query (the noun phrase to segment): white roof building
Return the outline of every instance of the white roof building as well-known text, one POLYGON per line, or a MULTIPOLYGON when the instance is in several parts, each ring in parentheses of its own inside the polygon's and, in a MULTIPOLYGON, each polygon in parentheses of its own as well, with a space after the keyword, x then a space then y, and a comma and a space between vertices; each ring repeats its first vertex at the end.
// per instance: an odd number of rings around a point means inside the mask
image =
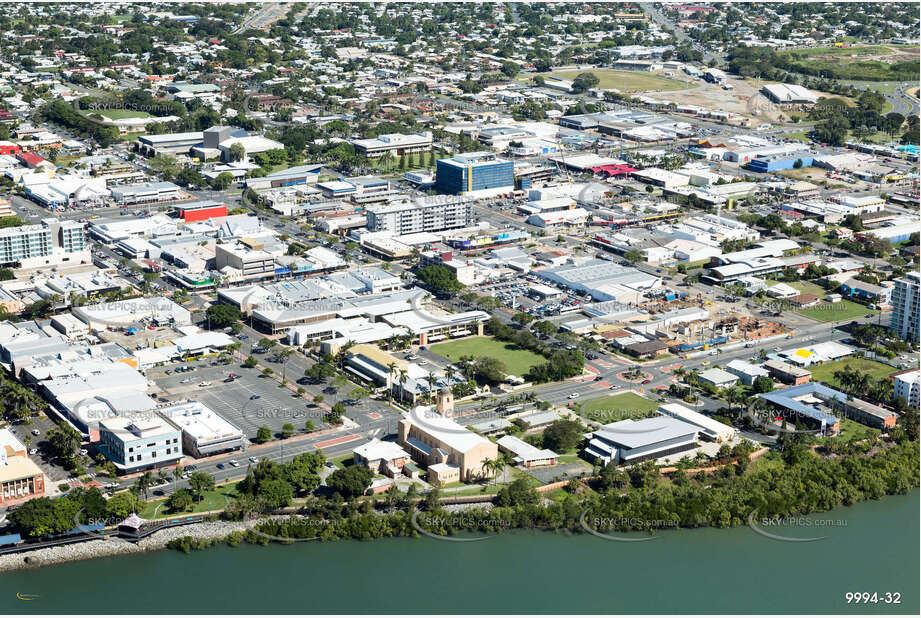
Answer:
POLYGON ((676 418, 696 426, 700 428, 699 434, 712 440, 719 442, 731 441, 735 436, 735 429, 732 427, 719 422, 705 415, 690 409, 680 404, 675 403, 673 404, 664 404, 659 407, 658 411, 663 414, 676 418))

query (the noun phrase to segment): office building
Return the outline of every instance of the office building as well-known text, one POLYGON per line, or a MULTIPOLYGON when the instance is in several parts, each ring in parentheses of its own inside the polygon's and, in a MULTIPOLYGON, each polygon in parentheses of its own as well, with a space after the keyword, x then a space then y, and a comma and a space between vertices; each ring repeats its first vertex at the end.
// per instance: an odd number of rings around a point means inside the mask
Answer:
POLYGON ((903 339, 919 343, 919 302, 921 294, 921 275, 916 272, 910 272, 905 276, 895 280, 895 286, 892 291, 891 297, 892 311, 890 321, 890 327, 903 339))
POLYGON ((130 473, 177 464, 182 459, 181 430, 175 427, 153 411, 104 419, 99 421, 99 440, 97 447, 116 467, 119 473, 130 473))
POLYGON ((386 153, 390 153, 397 157, 408 154, 429 151, 432 146, 432 134, 427 132, 408 134, 384 134, 375 138, 354 140, 352 143, 358 154, 371 158, 378 158, 386 153))
POLYGON ((397 235, 402 235, 423 232, 432 232, 467 227, 474 223, 473 205, 469 199, 460 197, 432 196, 409 201, 397 202, 386 205, 367 208, 367 230, 374 232, 387 231, 397 235))
POLYGON ((198 401, 188 401, 158 409, 159 414, 164 417, 181 430, 183 451, 195 457, 204 457, 236 450, 243 447, 245 437, 242 431, 228 420, 198 401))
POLYGON ((457 155, 453 158, 438 160, 436 168, 436 190, 441 193, 457 195, 470 195, 474 197, 483 197, 505 193, 511 193, 514 189, 514 169, 511 161, 501 159, 491 152, 476 152, 457 155))

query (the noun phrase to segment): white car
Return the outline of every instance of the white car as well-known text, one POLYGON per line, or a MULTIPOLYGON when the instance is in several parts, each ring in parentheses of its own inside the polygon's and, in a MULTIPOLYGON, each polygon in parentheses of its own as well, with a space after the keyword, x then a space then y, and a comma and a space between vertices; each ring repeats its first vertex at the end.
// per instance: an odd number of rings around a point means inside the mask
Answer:
POLYGON ((241 464, 237 461, 235 460, 231 460, 227 463, 232 466, 235 467, 239 467, 240 465, 241 464))
POLYGON ((33 455, 37 454, 38 450, 37 448, 31 448, 29 451, 30 456, 31 455, 33 455))
POLYGON ((250 456, 252 457, 249 457, 249 461, 253 463, 258 463, 258 459, 254 456, 250 456))
POLYGON ((207 387, 211 385, 212 383, 209 381, 201 381, 198 386, 201 387, 207 387))
POLYGON ((570 400, 578 398, 580 395, 581 394, 577 393, 573 392, 575 393, 571 393, 568 397, 570 400))

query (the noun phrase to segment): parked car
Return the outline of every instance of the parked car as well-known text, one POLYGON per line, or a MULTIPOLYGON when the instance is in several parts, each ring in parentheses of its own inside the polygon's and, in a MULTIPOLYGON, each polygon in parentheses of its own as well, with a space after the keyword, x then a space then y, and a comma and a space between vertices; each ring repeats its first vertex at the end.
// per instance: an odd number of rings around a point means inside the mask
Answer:
POLYGON ((573 392, 575 393, 571 393, 568 398, 571 399, 575 399, 579 397, 581 395, 578 393, 573 392))
POLYGON ((212 385, 213 384, 209 381, 203 381, 199 383, 199 387, 207 387, 212 385))
POLYGON ((257 394, 253 394, 252 396, 251 394, 250 400, 254 400, 262 398, 261 397, 261 396, 257 394))
POLYGON ((33 429, 32 431, 31 429, 31 434, 34 436, 39 436, 41 432, 37 429, 33 429))

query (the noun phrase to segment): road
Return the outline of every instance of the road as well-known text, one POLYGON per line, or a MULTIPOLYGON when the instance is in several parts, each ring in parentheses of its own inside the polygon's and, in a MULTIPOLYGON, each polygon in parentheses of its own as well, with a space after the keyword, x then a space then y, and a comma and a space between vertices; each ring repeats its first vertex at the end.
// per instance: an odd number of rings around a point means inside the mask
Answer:
POLYGON ((669 19, 651 3, 640 3, 639 6, 650 18, 653 21, 666 29, 673 31, 675 37, 680 44, 689 44, 703 54, 703 62, 708 63, 712 61, 719 61, 720 57, 706 50, 689 36, 680 28, 674 22, 669 19))

